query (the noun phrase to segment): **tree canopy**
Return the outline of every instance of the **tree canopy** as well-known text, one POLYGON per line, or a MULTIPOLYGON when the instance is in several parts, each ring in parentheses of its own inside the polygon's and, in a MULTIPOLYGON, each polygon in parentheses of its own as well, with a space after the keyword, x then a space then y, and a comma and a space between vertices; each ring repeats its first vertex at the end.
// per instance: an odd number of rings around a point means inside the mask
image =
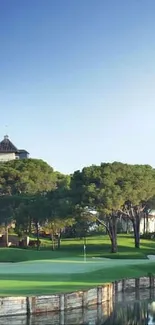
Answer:
MULTIPOLYGON (((81 172, 77 170, 73 175, 71 181, 71 186, 74 205, 79 204, 84 207, 86 206, 90 209, 95 209, 98 213, 97 219, 100 223, 104 224, 108 231, 113 246, 113 250, 117 251, 117 222, 118 218, 123 217, 123 218, 128 217, 133 223, 134 233, 139 235, 139 229, 140 219, 142 216, 142 212, 147 212, 147 203, 151 197, 155 194, 155 171, 151 166, 145 165, 132 165, 116 162, 112 163, 103 163, 99 166, 92 165, 92 166, 84 168, 81 172), (130 201, 130 204, 125 204, 130 201)), ((139 247, 139 241, 136 246, 139 247)))
POLYGON ((32 221, 38 227, 39 222, 44 228, 48 228, 51 234, 60 233, 65 226, 74 226, 76 233, 86 234, 89 227, 95 221, 103 226, 108 233, 110 238, 113 252, 117 252, 117 228, 118 220, 128 220, 132 223, 135 241, 135 247, 139 248, 140 242, 140 222, 143 217, 147 217, 149 212, 149 208, 154 205, 155 199, 155 169, 148 165, 136 165, 124 164, 119 162, 107 163, 103 163, 83 168, 82 171, 76 171, 70 176, 56 172, 45 161, 34 159, 27 159, 23 160, 16 160, 0 164, 0 194, 1 200, 0 209, 1 219, 7 223, 7 218, 6 214, 8 213, 10 219, 10 211, 15 211, 14 216, 19 231, 24 231, 24 226, 27 232, 31 227, 32 221), (96 214, 92 215, 91 210, 95 210, 96 214))
POLYGON ((57 175, 49 165, 45 162, 41 160, 35 159, 25 159, 21 160, 14 160, 4 163, 0 163, 0 195, 14 195, 24 193, 29 193, 46 192, 51 190, 56 187, 57 181, 57 175))

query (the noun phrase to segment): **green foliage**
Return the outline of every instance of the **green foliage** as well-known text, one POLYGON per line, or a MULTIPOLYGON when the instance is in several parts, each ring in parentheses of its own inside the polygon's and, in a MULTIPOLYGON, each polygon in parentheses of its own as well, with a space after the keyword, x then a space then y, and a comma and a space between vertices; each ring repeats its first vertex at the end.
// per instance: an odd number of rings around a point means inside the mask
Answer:
POLYGON ((60 240, 62 231, 67 227, 72 226, 74 222, 74 218, 72 216, 72 208, 70 196, 70 177, 64 177, 66 176, 59 178, 58 182, 59 186, 56 189, 52 191, 47 194, 46 198, 48 202, 48 215, 44 223, 43 229, 51 235, 52 241, 53 251, 55 248, 54 236, 58 236, 58 248, 60 248, 60 240))
POLYGON ((87 235, 90 227, 97 221, 102 227, 103 231, 107 231, 111 240, 113 252, 117 251, 117 242, 118 222, 121 218, 132 221, 134 231, 136 247, 139 247, 139 229, 140 221, 143 216, 148 214, 149 208, 155 206, 155 171, 151 166, 145 165, 131 165, 118 162, 110 163, 103 163, 99 166, 93 165, 85 168, 81 171, 75 171, 73 175, 64 175, 58 172, 54 172, 52 167, 43 161, 35 159, 27 159, 23 160, 15 160, 0 164, 0 225, 5 221, 7 225, 10 220, 15 220, 17 233, 31 232, 32 228, 41 226, 47 229, 52 233, 60 233, 66 227, 74 227, 72 233, 82 236, 87 235), (89 211, 94 209, 98 215, 92 215, 89 211))
POLYGON ((7 225, 13 221, 14 213, 15 209, 17 208, 20 203, 21 198, 19 197, 21 196, 0 196, 0 224, 4 224, 3 223, 7 225))
POLYGON ((92 166, 84 168, 81 172, 79 171, 75 172, 72 177, 71 182, 71 186, 73 194, 73 201, 77 204, 81 204, 85 206, 93 207, 100 211, 104 212, 104 214, 109 214, 113 211, 120 210, 126 200, 130 200, 135 205, 136 205, 143 201, 148 201, 151 196, 155 193, 155 172, 153 168, 147 165, 131 165, 115 162, 111 164, 107 163, 103 163, 99 166, 92 166))
POLYGON ((106 227, 112 242, 113 250, 117 251, 117 219, 122 216, 130 219, 133 223, 136 239, 136 245, 139 246, 139 226, 141 217, 143 216, 144 208, 145 206, 145 213, 147 213, 149 200, 155 193, 155 170, 151 167, 147 165, 130 165, 117 162, 112 163, 103 163, 99 166, 92 166, 84 168, 82 171, 76 171, 71 178, 72 200, 74 205, 79 205, 82 207, 86 206, 91 209, 94 208, 98 213, 97 220, 106 227), (128 209, 125 211, 124 207, 126 202, 130 202, 130 206, 128 203, 128 209))
POLYGON ((51 190, 56 187, 57 181, 57 174, 53 170, 48 164, 41 160, 33 159, 26 159, 22 160, 15 160, 3 163, 0 164, 0 195, 14 195, 24 193, 29 193, 46 192, 51 190))

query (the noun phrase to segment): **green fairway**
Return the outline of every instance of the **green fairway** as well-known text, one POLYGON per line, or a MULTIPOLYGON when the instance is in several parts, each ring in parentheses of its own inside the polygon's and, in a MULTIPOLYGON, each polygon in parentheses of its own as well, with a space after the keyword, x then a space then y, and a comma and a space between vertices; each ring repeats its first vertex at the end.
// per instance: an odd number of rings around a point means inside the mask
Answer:
POLYGON ((87 289, 107 282, 127 277, 136 277, 147 274, 148 272, 155 273, 155 262, 144 260, 140 261, 130 260, 118 260, 98 262, 92 262, 90 261, 86 262, 74 261, 54 261, 50 262, 43 261, 20 263, 12 265, 2 265, 0 275, 0 289, 1 295, 26 295, 49 294, 60 292, 66 292, 83 289, 87 289))
POLYGON ((106 236, 104 237, 93 237, 87 239, 87 261, 85 262, 83 258, 83 241, 77 240, 66 240, 62 241, 62 247, 60 251, 54 251, 44 248, 39 251, 28 249, 4 248, 0 248, 0 295, 26 295, 49 294, 60 292, 68 292, 82 289, 86 289, 108 282, 127 277, 137 277, 151 273, 155 274, 155 261, 151 261, 147 259, 147 255, 153 255, 155 250, 155 245, 154 241, 149 241, 143 240, 141 244, 141 249, 137 250, 133 247, 133 238, 123 236, 119 236, 119 253, 115 254, 110 254, 109 249, 109 242, 106 236), (112 258, 114 259, 107 259, 107 257, 112 258))
MULTIPOLYGON (((118 235, 118 241, 119 249, 118 253, 114 254, 109 253, 111 248, 109 238, 108 236, 96 236, 87 238, 87 249, 86 249, 88 257, 103 257, 113 259, 146 259, 147 255, 151 255, 155 254, 155 241, 151 240, 141 240, 141 249, 134 249, 134 240, 132 235, 129 236, 125 235, 118 235)), ((83 255, 83 240, 77 239, 64 239, 61 243, 61 250, 52 251, 51 245, 51 241, 47 240, 42 240, 42 246, 40 252, 35 249, 27 249, 5 248, 0 248, 0 262, 17 262, 33 260, 47 260, 52 259, 73 257, 77 258, 77 257, 81 258, 83 255)))

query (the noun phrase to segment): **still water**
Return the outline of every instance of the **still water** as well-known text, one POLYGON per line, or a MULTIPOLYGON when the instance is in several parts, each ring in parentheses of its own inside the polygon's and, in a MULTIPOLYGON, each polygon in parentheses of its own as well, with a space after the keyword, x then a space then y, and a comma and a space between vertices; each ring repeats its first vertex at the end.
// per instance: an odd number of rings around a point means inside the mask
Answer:
POLYGON ((127 325, 155 325, 155 292, 153 291, 146 290, 135 293, 129 294, 121 294, 117 296, 115 301, 111 301, 104 304, 100 306, 92 306, 86 309, 76 309, 76 310, 58 313, 51 313, 39 315, 32 316, 27 318, 26 316, 6 317, 0 318, 0 325, 62 325, 127 325))

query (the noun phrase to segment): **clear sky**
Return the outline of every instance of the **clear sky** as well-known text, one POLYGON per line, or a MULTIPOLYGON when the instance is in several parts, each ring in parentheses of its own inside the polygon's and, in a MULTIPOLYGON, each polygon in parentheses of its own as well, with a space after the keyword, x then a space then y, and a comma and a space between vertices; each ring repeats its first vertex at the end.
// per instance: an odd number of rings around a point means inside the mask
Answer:
POLYGON ((85 166, 105 162, 120 161, 130 163, 147 163, 155 167, 155 0, 0 0, 0 139, 7 132, 11 140, 17 147, 27 149, 32 157, 44 159, 57 170, 66 173, 70 173, 85 166), (9 125, 6 132, 5 125, 9 125))

